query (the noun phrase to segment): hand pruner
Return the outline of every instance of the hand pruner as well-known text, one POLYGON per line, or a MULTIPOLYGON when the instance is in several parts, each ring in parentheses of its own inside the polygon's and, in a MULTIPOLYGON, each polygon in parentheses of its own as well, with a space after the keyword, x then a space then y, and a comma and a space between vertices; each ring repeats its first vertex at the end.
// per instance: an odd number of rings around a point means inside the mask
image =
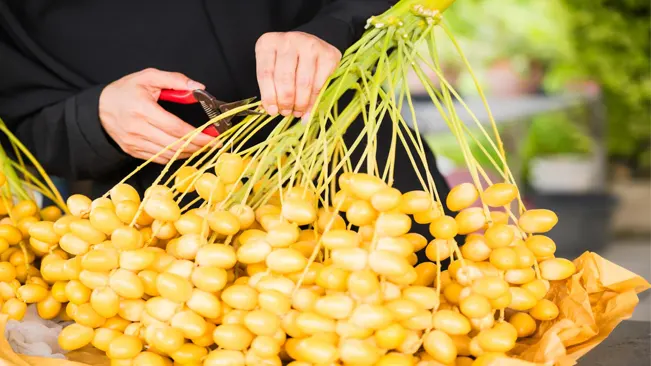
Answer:
MULTIPOLYGON (((224 113, 232 109, 251 103, 256 98, 250 98, 233 102, 225 102, 218 100, 208 92, 202 89, 190 90, 179 90, 163 89, 159 97, 159 100, 182 104, 190 104, 199 103, 210 119, 216 118, 219 114, 224 113)), ((220 120, 204 129, 203 133, 216 137, 223 133, 232 126, 231 120, 233 116, 259 115, 263 113, 249 110, 244 110, 234 115, 220 120)))

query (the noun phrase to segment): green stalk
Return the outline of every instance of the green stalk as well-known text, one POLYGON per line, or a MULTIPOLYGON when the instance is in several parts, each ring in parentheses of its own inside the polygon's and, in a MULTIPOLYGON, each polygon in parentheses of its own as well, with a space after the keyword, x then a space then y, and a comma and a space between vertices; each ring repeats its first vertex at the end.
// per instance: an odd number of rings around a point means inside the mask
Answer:
POLYGON ((12 162, 6 154, 4 149, 0 148, 0 158, 2 169, 6 179, 6 190, 5 194, 11 201, 12 197, 12 194, 14 194, 21 200, 29 200, 30 198, 23 186, 22 182, 13 166, 12 162))
MULTIPOLYGON (((49 190, 56 199, 54 201, 64 212, 69 213, 66 205, 63 199, 48 175, 40 164, 31 153, 6 126, 0 119, 0 131, 4 133, 13 145, 18 148, 19 151, 26 156, 30 163, 37 171, 47 186, 49 190)), ((21 190, 25 193, 18 193, 24 199, 30 199, 29 195, 17 183, 16 189, 20 192, 21 190)), ((16 179, 14 182, 19 180, 13 169, 9 169, 13 172, 12 176, 16 179)), ((8 159, 4 151, 1 152, 3 159, 8 159)), ((9 170, 5 169, 4 171, 6 175, 9 170)))

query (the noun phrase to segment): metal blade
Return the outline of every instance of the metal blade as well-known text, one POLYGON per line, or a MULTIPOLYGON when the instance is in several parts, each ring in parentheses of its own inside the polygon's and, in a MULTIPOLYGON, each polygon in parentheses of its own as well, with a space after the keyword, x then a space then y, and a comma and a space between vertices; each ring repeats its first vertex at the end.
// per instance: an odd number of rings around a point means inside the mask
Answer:
POLYGON ((219 105, 219 109, 220 109, 222 113, 235 108, 248 104, 252 102, 257 98, 253 97, 252 98, 248 98, 243 100, 232 102, 223 102, 219 105))

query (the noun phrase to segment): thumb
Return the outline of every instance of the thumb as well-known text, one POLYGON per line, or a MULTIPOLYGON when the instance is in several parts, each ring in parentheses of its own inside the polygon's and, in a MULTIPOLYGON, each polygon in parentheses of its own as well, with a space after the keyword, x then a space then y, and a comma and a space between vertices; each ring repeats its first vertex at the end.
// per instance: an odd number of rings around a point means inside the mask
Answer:
POLYGON ((183 74, 176 72, 168 72, 152 68, 148 68, 138 73, 136 80, 140 85, 161 89, 188 90, 201 89, 205 89, 204 85, 189 78, 183 74))

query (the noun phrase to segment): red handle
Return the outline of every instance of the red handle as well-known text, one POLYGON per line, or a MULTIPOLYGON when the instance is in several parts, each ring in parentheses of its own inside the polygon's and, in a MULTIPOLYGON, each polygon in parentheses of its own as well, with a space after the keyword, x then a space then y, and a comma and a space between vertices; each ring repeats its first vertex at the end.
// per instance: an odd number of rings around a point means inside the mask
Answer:
MULTIPOLYGON (((181 90, 163 89, 160 94, 159 99, 160 100, 182 104, 193 104, 198 102, 194 96, 193 91, 189 90, 185 91, 181 90)), ((219 136, 219 132, 215 126, 211 125, 204 129, 202 132, 210 136, 215 137, 219 136)))
POLYGON ((214 125, 210 125, 203 130, 202 133, 206 134, 212 137, 217 137, 221 134, 220 133, 214 125))
POLYGON ((197 101, 193 94, 193 90, 181 90, 163 89, 160 94, 159 99, 160 100, 182 104, 192 104, 197 103, 197 101))

